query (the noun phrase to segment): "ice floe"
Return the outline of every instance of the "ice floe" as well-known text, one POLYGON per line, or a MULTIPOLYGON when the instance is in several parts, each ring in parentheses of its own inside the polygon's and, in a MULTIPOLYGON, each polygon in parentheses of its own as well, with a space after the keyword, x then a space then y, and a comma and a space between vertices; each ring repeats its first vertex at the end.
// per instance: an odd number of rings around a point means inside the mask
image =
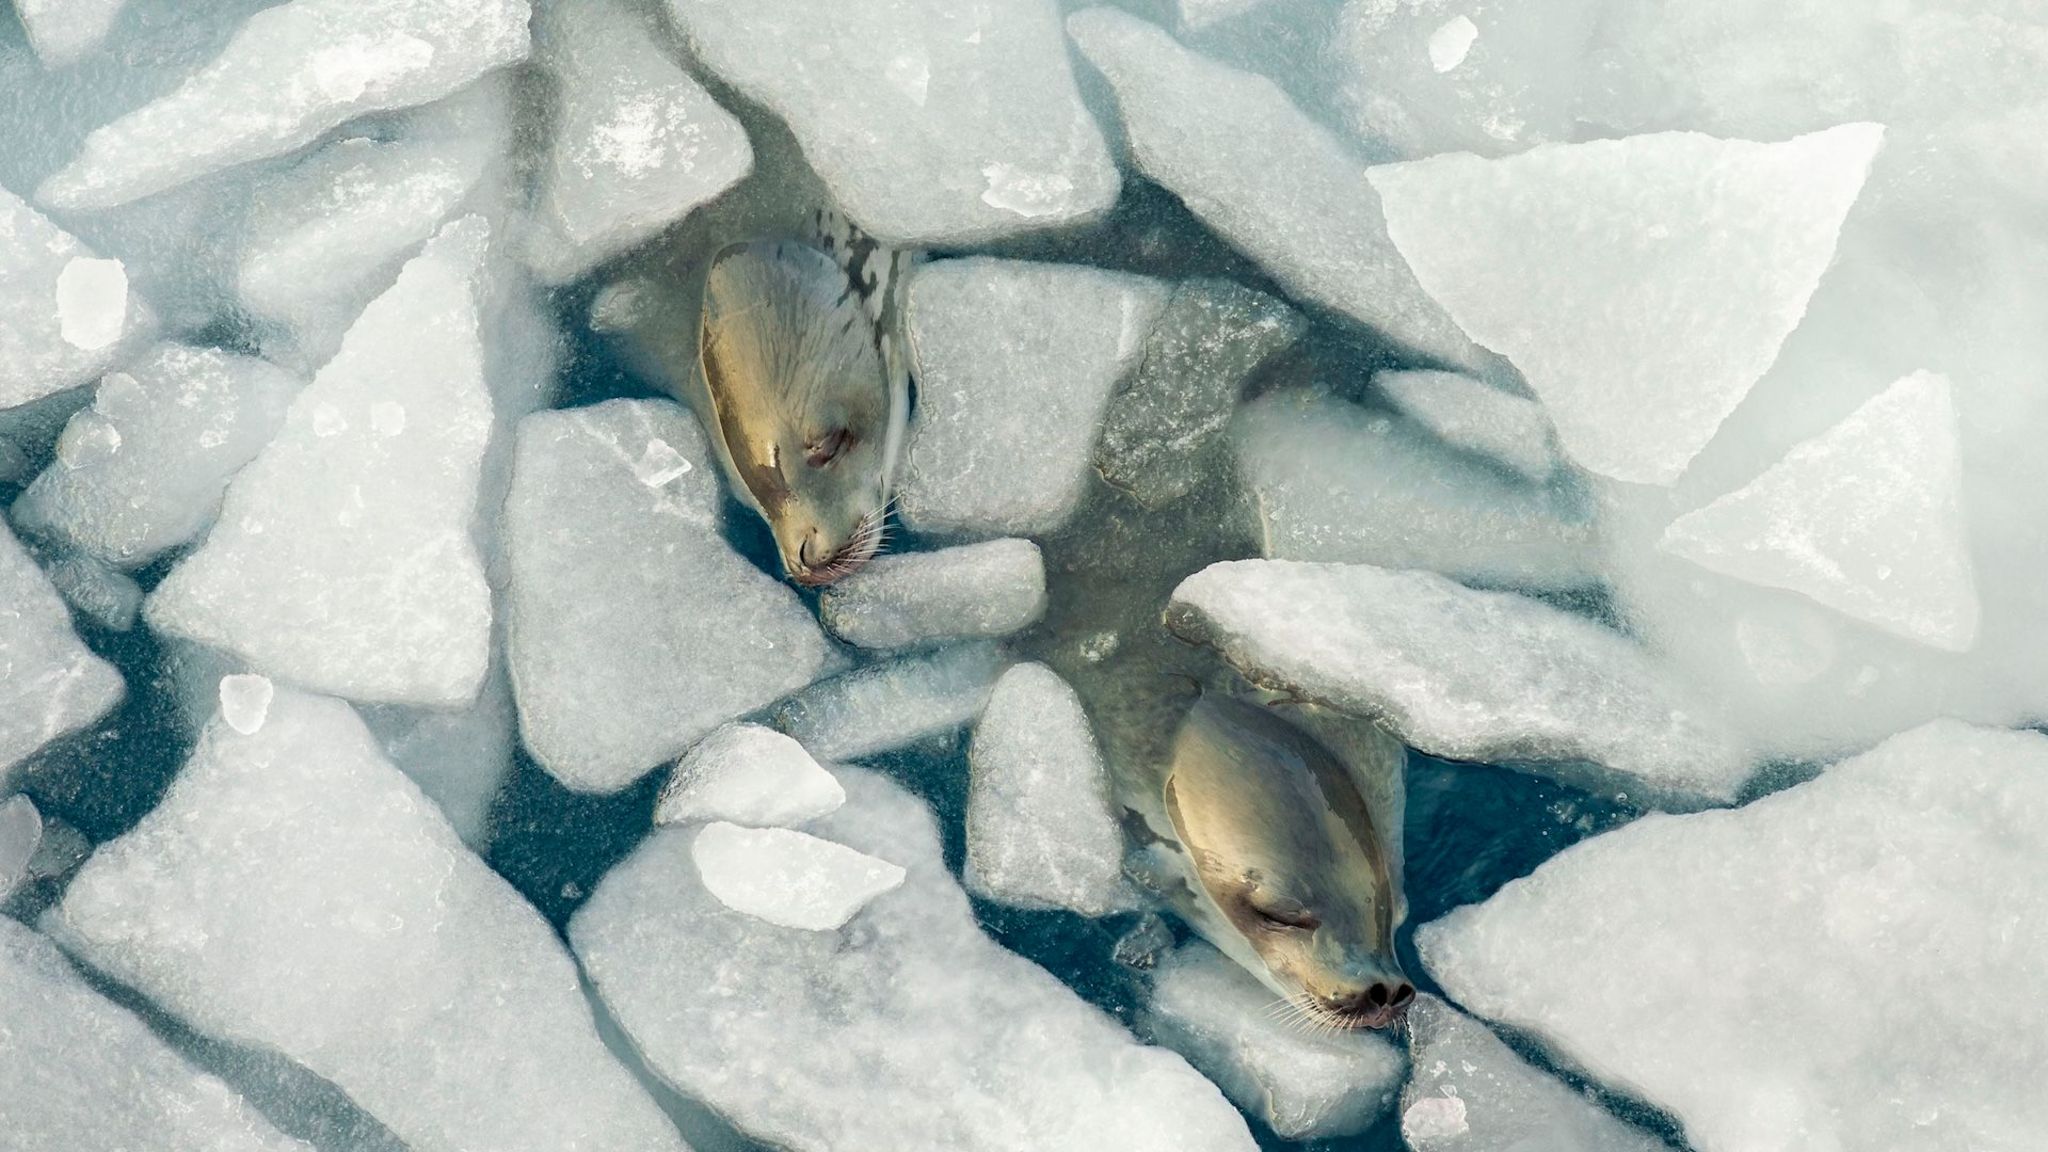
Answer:
POLYGON ((33 48, 45 66, 53 69, 68 66, 98 48, 127 4, 127 0, 15 0, 15 7, 33 48))
POLYGON ((818 682, 775 706, 774 723, 816 757, 833 762, 856 759, 899 748, 967 726, 981 713, 993 685, 1007 664, 1001 650, 989 642, 966 642, 873 664, 818 682))
POLYGON ((126 344, 154 327, 153 313, 130 291, 122 263, 103 258, 4 187, 0 189, 0 411, 89 382, 118 358, 126 344))
POLYGON ((884 554, 824 591, 820 599, 820 615, 826 627, 841 639, 865 648, 896 648, 949 637, 995 637, 1009 634, 1037 622, 1046 607, 1044 564, 1037 545, 1027 540, 1007 538, 927 552, 884 554))
POLYGON ((42 840, 43 828, 41 816, 32 801, 26 795, 16 795, 0 802, 0 906, 4 906, 18 887, 29 876, 29 866, 42 840))
POLYGON ((1459 373, 1424 371, 1384 371, 1373 375, 1373 389, 1391 404, 1447 444, 1498 463, 1534 483, 1545 483, 1560 465, 1549 421, 1539 404, 1459 373))
POLYGON ((838 929, 876 897, 901 885, 905 875, 902 867, 819 837, 787 828, 752 828, 716 821, 700 829, 691 844, 691 854, 706 892, 730 909, 782 927, 820 932, 838 929))
POLYGON ((70 615, 53 586, 4 524, 0 522, 0 668, 7 671, 0 679, 0 791, 6 791, 14 768, 50 741, 85 727, 109 712, 122 698, 125 684, 114 667, 88 650, 73 630, 70 615))
POLYGON ((751 827, 794 827, 835 811, 845 800, 845 792, 834 776, 823 767, 791 737, 755 724, 734 724, 718 729, 697 743, 678 764, 658 799, 654 817, 657 824, 694 823, 720 821, 751 827))

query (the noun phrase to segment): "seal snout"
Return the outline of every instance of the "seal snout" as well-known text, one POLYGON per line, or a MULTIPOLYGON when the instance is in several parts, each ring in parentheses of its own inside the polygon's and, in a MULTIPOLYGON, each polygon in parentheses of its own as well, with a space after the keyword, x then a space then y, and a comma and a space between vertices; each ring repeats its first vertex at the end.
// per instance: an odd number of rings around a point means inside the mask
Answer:
POLYGON ((1387 1027, 1396 1021, 1413 1001, 1416 992, 1413 985, 1405 979, 1393 977, 1346 985, 1320 994, 1315 998, 1319 1008, 1349 1027, 1380 1029, 1387 1027))

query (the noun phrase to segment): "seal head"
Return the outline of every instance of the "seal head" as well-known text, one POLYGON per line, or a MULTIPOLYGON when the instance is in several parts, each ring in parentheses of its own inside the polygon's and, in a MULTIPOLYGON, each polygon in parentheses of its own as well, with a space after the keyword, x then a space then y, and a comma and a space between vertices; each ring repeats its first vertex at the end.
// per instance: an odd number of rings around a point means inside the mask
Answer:
POLYGON ((1415 995, 1394 954, 1394 932, 1401 915, 1399 866, 1351 767, 1318 738, 1262 706, 1207 693, 1190 710, 1175 735, 1163 804, 1194 874, 1182 912, 1198 930, 1289 1001, 1298 1019, 1335 1028, 1385 1028, 1397 1020, 1415 995))

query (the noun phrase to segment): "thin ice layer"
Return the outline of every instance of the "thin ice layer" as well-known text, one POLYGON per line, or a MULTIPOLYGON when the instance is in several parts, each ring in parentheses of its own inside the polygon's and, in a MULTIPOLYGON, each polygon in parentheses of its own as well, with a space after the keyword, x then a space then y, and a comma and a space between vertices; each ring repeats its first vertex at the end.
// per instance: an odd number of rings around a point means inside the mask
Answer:
POLYGON ((1520 595, 1470 590, 1434 574, 1351 565, 1249 560, 1217 563, 1181 583, 1167 611, 1167 626, 1185 639, 1210 646, 1255 681, 1377 722, 1418 750, 1447 759, 1514 764, 1583 785, 1680 806, 1731 801, 1752 770, 1752 759, 1707 703, 1670 678, 1649 654, 1618 632, 1520 595))
POLYGON ((1075 88, 1054 0, 1020 0, 965 6, 945 0, 912 0, 891 4, 847 4, 834 0, 669 0, 668 9, 705 66, 788 123, 809 162, 853 221, 887 244, 963 245, 1032 230, 1078 223, 1103 213, 1116 198, 1120 183, 1103 138, 1075 88))
POLYGON ((283 431, 230 483, 216 529, 151 593, 145 613, 153 628, 230 651, 266 674, 359 700, 454 706, 473 700, 486 671, 491 627, 491 599, 473 534, 481 467, 494 420, 482 348, 484 269, 491 228, 473 215, 447 226, 353 325, 340 351, 291 404, 283 431))
POLYGON ((1448 445, 1495 462, 1534 483, 1543 483, 1553 475, 1559 464, 1549 421, 1539 404, 1459 373, 1424 371, 1382 371, 1373 376, 1373 388, 1399 410, 1448 445))
POLYGON ((120 262, 105 260, 10 191, 0 187, 0 411, 89 382, 117 358, 131 338, 154 326, 154 318, 142 302, 130 293, 120 262))
POLYGON ((36 200, 61 211, 90 211, 127 203, 234 165, 288 153, 358 115, 430 102, 496 68, 525 58, 529 49, 527 0, 291 0, 252 15, 216 59, 163 96, 91 132, 77 157, 38 188, 36 200))
POLYGON ((867 666, 813 684, 776 707, 773 722, 818 758, 831 762, 859 759, 967 726, 981 713, 994 683, 1007 664, 999 648, 987 642, 967 642, 867 666))
POLYGON ((4 906, 17 888, 29 875, 30 864, 42 840, 43 828, 40 814, 27 795, 15 795, 0 802, 0 906, 4 906))
POLYGON ((1423 961, 1449 994, 1476 1013, 1532 1033, 1574 1066, 1671 1112, 1701 1152, 1882 1148, 1904 1152, 2029 1146, 2048 1126, 2048 1101, 2036 1088, 2048 1075, 2048 1004, 2039 995, 2040 958, 2048 947, 2048 885, 2039 882, 2048 843, 2048 736, 1937 720, 1830 768, 1817 779, 1732 811, 1647 819, 1576 845, 1481 904, 1460 909, 1416 934, 1423 961))
POLYGON ((1042 970, 993 944, 976 925, 968 902, 947 871, 932 816, 922 803, 875 774, 846 768, 847 805, 813 825, 814 832, 906 869, 904 884, 875 898, 846 929, 826 933, 784 928, 728 910, 703 889, 691 856, 692 829, 659 830, 606 877, 570 924, 570 940, 599 994, 657 1076, 712 1107, 754 1139, 793 1148, 885 1148, 916 1152, 1034 1152, 1039 1149, 1114 1149, 1118 1152, 1250 1152, 1254 1144, 1236 1112, 1176 1055, 1141 1044, 1042 970))
POLYGON ((807 833, 785 828, 748 828, 717 821, 700 829, 690 848, 704 888, 729 909, 782 927, 821 932, 837 930, 875 898, 901 885, 906 874, 900 866, 807 833))
POLYGON ((245 737, 223 722, 210 723, 159 807, 128 834, 98 848, 53 915, 56 930, 89 960, 203 1033, 280 1052, 333 1083, 415 1150, 683 1149, 668 1121, 602 1045, 572 962, 546 921, 463 844, 435 806, 388 761, 346 703, 279 688, 258 731, 245 737))
POLYGON ((124 683, 115 668, 89 651, 73 630, 69 612, 53 587, 4 523, 0 523, 0 668, 7 673, 0 677, 0 791, 7 790, 13 768, 48 742, 85 727, 110 711, 123 696, 124 683))
POLYGON ((1151 279, 1087 267, 973 257, 927 265, 917 271, 909 290, 908 326, 920 397, 901 479, 901 513, 920 532, 1037 535, 1058 527, 1079 503, 1087 485, 1095 443, 1113 386, 1137 361, 1145 339, 1168 299, 1168 286, 1151 279))
POLYGON ((820 599, 820 615, 826 627, 841 639, 865 648, 897 648, 948 637, 993 637, 1006 635, 1031 625, 1042 616, 1046 606, 1045 572, 1038 546, 1028 540, 1007 538, 934 551, 880 555, 850 576, 826 588, 820 599))
POLYGON ((678 764, 658 799, 654 817, 657 824, 723 821, 751 827, 794 827, 836 810, 845 800, 845 792, 836 779, 791 737, 755 724, 731 724, 715 731, 696 744, 678 764))
POLYGON ((1630 482, 1668 484, 1678 477, 1773 361, 1834 255, 1837 237, 1884 135, 1879 124, 1848 124, 1781 143, 1722 140, 1694 133, 1666 133, 1573 144, 1545 144, 1502 160, 1455 154, 1370 169, 1369 181, 1385 204, 1388 230, 1422 284, 1476 341, 1512 360, 1545 405, 1566 451, 1587 470, 1630 482))
POLYGON ((719 470, 698 424, 678 405, 663 401, 612 401, 588 408, 536 413, 521 422, 504 523, 510 558, 507 651, 526 746, 549 772, 571 787, 588 791, 615 791, 676 756, 714 728, 809 683, 826 663, 826 641, 791 589, 734 553, 721 536, 719 470))
POLYGON ((98 49, 128 0, 15 0, 15 7, 34 50, 46 68, 57 69, 74 63, 98 49))
POLYGON ((1414 352, 1460 366, 1474 363, 1479 351, 1418 281, 1389 235, 1379 196, 1365 180, 1366 167, 1339 138, 1309 118, 1273 82, 1189 52, 1162 29, 1117 10, 1093 8, 1069 16, 1066 27, 1081 52, 1110 82, 1138 170, 1176 195, 1210 227, 1259 263, 1294 296, 1347 314, 1414 352))

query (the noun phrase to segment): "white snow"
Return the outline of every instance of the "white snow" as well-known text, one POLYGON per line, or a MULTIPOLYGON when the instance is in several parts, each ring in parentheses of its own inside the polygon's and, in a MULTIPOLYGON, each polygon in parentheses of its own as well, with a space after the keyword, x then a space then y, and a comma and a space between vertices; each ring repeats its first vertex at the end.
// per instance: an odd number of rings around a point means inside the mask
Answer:
POLYGON ((1293 295, 1348 315, 1417 353, 1460 366, 1475 364, 1479 352, 1439 304, 1428 295, 1388 235, 1388 223, 1362 162, 1340 139, 1306 115, 1272 81, 1199 56, 1179 46, 1165 30, 1111 8, 1092 8, 1067 17, 1068 32, 1082 53, 1109 80, 1138 170, 1176 195, 1213 230, 1255 260, 1293 295))
POLYGON ((1168 300, 1169 288, 1157 280, 1085 267, 975 257, 926 265, 917 271, 909 289, 908 327, 920 392, 900 484, 902 516, 920 532, 1035 535, 1055 529, 1077 506, 1088 482, 1089 464, 1112 388, 1136 364, 1142 343, 1168 300))
POLYGON ((1372 168, 1367 177, 1385 205, 1388 231, 1420 282, 1479 343, 1511 359, 1544 403, 1566 452, 1591 471, 1625 481, 1667 484, 1678 477, 1776 357, 1834 254, 1838 234, 1884 136, 1879 124, 1848 124, 1781 143, 1723 140, 1692 133, 1665 133, 1573 144, 1547 144, 1501 160, 1458 154, 1372 168))
POLYGON ((355 714, 342 702, 279 688, 262 729, 245 737, 224 723, 211 724, 159 807, 127 834, 98 848, 51 916, 54 931, 85 958, 204 1034, 276 1050, 330 1081, 414 1149, 682 1149, 672 1126, 600 1042, 572 962, 544 920, 463 844, 435 806, 383 756, 355 714))
POLYGON ((119 260, 76 257, 65 263, 57 278, 55 292, 61 338, 79 349, 90 351, 105 349, 120 339, 126 326, 128 305, 128 282, 124 267, 119 260))
POLYGON ((0 803, 0 906, 4 906, 17 888, 28 876, 30 864, 42 840, 43 828, 40 814, 31 800, 26 795, 15 795, 0 803))
POLYGON ((832 0, 669 0, 667 7, 698 57, 714 73, 787 123, 836 203, 861 227, 884 242, 907 245, 968 244, 1040 228, 1085 222, 1103 213, 1117 197, 1119 177, 1099 131, 1076 90, 1054 0, 1020 0, 965 6, 943 0, 851 5, 832 0))
POLYGON ((1155 1040, 1179 1052, 1238 1103, 1286 1140, 1321 1140, 1353 1135, 1368 1129, 1391 1105, 1406 1067, 1401 1052, 1382 1034, 1366 1031, 1311 1032, 1291 1026, 1273 1013, 1274 995, 1256 979, 1208 944, 1192 942, 1175 951, 1158 966, 1145 1024, 1155 1040))
POLYGON ((490 70, 525 58, 529 48, 527 0, 290 0, 252 15, 217 58, 168 93, 92 131, 74 161, 41 184, 35 198, 54 209, 74 212, 104 209, 151 195, 234 165, 286 154, 359 114, 425 103, 447 95, 490 70))
POLYGON ((126 275, 118 261, 105 260, 5 188, 0 188, 0 411, 89 382, 115 360, 123 345, 122 335, 139 336, 154 327, 154 319, 142 302, 128 294, 126 275))
POLYGON ((705 891, 690 853, 694 829, 659 829, 608 875, 570 924, 570 940, 597 991, 657 1076, 711 1107, 753 1139, 784 1147, 1023 1152, 1036 1149, 1115 1149, 1121 1152, 1250 1152, 1255 1146, 1237 1113, 1175 1054, 1135 1042, 1114 1020, 1081 1001, 1049 974, 991 942, 976 925, 968 901, 946 870, 934 821, 923 804, 875 774, 846 768, 847 805, 813 825, 814 833, 905 868, 906 878, 838 932, 793 930, 730 911, 705 891))
POLYGON ((73 631, 70 616, 58 594, 5 524, 0 522, 0 669, 7 673, 0 676, 0 791, 7 791, 13 768, 51 740, 86 727, 110 711, 123 697, 124 682, 115 668, 89 651, 73 631))
POLYGON ((1594 508, 1564 481, 1536 485, 1441 445, 1419 430, 1391 416, 1309 389, 1272 392, 1239 410, 1231 433, 1239 472, 1253 500, 1264 554, 1274 558, 1350 562, 1433 569, 1463 580, 1544 590, 1578 588, 1597 583, 1594 508))
POLYGON ((966 642, 859 668, 812 685, 775 707, 773 723, 820 759, 831 762, 853 760, 901 747, 969 725, 982 711, 992 687, 1007 663, 999 649, 989 642, 966 642))
POLYGON ((1967 651, 1975 642, 1980 615, 1963 506, 1963 472, 1950 382, 1943 376, 1922 372, 1901 379, 1827 431, 1799 444, 1752 482, 1671 523, 1659 546, 1724 575, 1804 594, 1821 604, 1900 636, 1946 650, 1967 651))
POLYGON ((586 0, 575 5, 548 7, 539 18, 537 55, 561 89, 549 160, 543 172, 539 212, 542 225, 529 244, 529 259, 546 282, 565 282, 649 238, 737 182, 752 169, 752 152, 742 127, 654 41, 644 16, 621 0, 586 0))
POLYGON ((275 693, 274 685, 267 677, 251 674, 232 674, 221 678, 218 691, 220 716, 228 726, 241 735, 252 736, 259 732, 265 724, 275 693))
POLYGON ((967 845, 964 879, 969 890, 985 898, 1017 906, 1066 908, 1088 916, 1102 916, 1130 905, 1122 877, 1123 835, 1111 806, 1105 766, 1078 696, 1057 674, 1042 664, 1021 662, 998 678, 975 730, 969 750, 970 783, 965 821, 967 845))
POLYGON ((1479 29, 1468 16, 1461 14, 1443 23, 1429 36, 1427 50, 1431 66, 1436 73, 1449 72, 1462 64, 1479 34, 1479 29))
POLYGON ((1966 1147, 2024 1147, 2048 1127, 2048 1101, 2035 1089, 2048 1075, 2048 1005, 2039 994, 2040 957, 2048 946, 2048 888, 2037 882, 2048 839, 2048 736, 1939 721, 1900 735, 1810 781, 1733 811, 1649 818, 1574 846, 1481 904, 1460 909, 1417 933, 1420 955, 1448 994, 1478 1014, 1532 1033, 1568 1063, 1672 1113, 1701 1152, 1882 1148, 1905 1152, 1966 1147))
POLYGON ((819 611, 826 628, 845 641, 866 648, 897 648, 948 637, 999 637, 1030 626, 1042 616, 1046 606, 1045 573, 1039 547, 1028 540, 1008 538, 926 552, 883 554, 822 592, 819 611))
POLYGON ((478 216, 448 225, 354 323, 337 355, 292 402, 282 432, 230 483, 215 530, 151 593, 145 615, 153 628, 231 651, 267 675, 362 700, 458 706, 474 698, 486 671, 491 625, 490 597, 473 533, 482 458, 493 424, 492 400, 484 375, 480 299, 490 227, 478 216), (400 403, 411 415, 402 433, 386 434, 376 428, 375 406, 400 403))
POLYGON ((906 875, 902 867, 819 837, 787 828, 752 828, 716 821, 702 828, 691 843, 691 855, 705 890, 726 907, 781 927, 821 932, 839 929, 877 896, 899 887, 906 875))
POLYGON ((12 508, 13 519, 25 532, 55 537, 111 565, 139 568, 168 550, 198 537, 213 521, 231 477, 254 458, 284 424, 288 407, 302 382, 265 361, 208 348, 166 343, 103 378, 89 407, 72 416, 58 444, 58 460, 38 476, 12 508))
POLYGON ((128 0, 16 0, 14 5, 28 35, 30 44, 46 68, 55 69, 73 64, 98 49, 128 0))
POLYGON ((1257 681, 1377 722, 1418 750, 1447 759, 1511 764, 1605 791, 1624 790, 1631 798, 1684 806, 1731 801, 1752 770, 1752 759, 1708 703, 1677 682, 1647 653, 1620 633, 1521 595, 1471 590, 1431 573, 1348 565, 1251 560, 1216 563, 1180 584, 1167 611, 1168 626, 1185 639, 1208 645, 1257 681))
POLYGON ((1398 410, 1449 445, 1490 460, 1538 484, 1547 481, 1560 465, 1549 421, 1540 404, 1457 373, 1415 370, 1378 372, 1372 379, 1373 388, 1398 410))
POLYGON ((1616 1119, 1584 1096, 1526 1062, 1482 1025, 1427 994, 1418 997, 1407 1014, 1412 1072, 1401 1099, 1402 1134, 1411 1152, 1475 1152, 1479 1149, 1554 1149, 1560 1152, 1662 1152, 1668 1147, 1661 1141, 1616 1119))
POLYGON ((546 769, 573 789, 613 792, 681 753, 710 730, 808 683, 824 665, 828 644, 792 590, 734 553, 720 535, 720 471, 700 430, 685 409, 666 401, 611 401, 588 408, 537 413, 521 421, 505 524, 511 571, 507 652, 525 744, 546 769), (657 440, 696 465, 661 486, 644 483, 638 466, 657 440))
POLYGON ((657 802, 654 818, 657 825, 721 821, 753 827, 794 827, 835 811, 846 799, 840 783, 791 737, 755 724, 731 724, 717 730, 698 742, 677 765, 657 802))
POLYGON ((0 1046, 0 1100, 4 1100, 5 1146, 11 1149, 144 1149, 178 1152, 310 1152, 309 1146, 284 1136, 223 1082, 192 1067, 134 1014, 93 990, 49 940, 7 917, 0 917, 0 1020, 6 1020, 6 1043, 0 1046))

